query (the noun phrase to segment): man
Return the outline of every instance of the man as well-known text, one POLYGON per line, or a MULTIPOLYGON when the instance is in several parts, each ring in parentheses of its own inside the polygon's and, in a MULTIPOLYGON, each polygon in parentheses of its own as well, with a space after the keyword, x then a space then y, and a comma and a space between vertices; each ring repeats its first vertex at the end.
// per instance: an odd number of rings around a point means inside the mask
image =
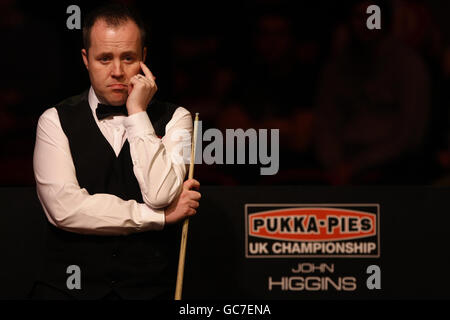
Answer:
POLYGON ((176 223, 196 213, 201 193, 190 189, 199 189, 199 182, 191 178, 182 184, 186 173, 185 161, 179 161, 183 145, 189 144, 192 127, 192 117, 186 109, 152 99, 157 89, 154 76, 144 63, 147 51, 145 45, 145 30, 141 21, 133 12, 122 6, 113 5, 98 9, 85 18, 83 29, 84 48, 81 53, 91 81, 91 88, 82 94, 68 99, 44 112, 38 123, 34 159, 34 168, 38 195, 49 222, 48 227, 44 267, 32 293, 33 298, 65 299, 76 298, 81 299, 124 298, 129 299, 172 298, 176 279, 177 246, 180 236, 176 223), (79 267, 80 283, 68 277, 79 267))

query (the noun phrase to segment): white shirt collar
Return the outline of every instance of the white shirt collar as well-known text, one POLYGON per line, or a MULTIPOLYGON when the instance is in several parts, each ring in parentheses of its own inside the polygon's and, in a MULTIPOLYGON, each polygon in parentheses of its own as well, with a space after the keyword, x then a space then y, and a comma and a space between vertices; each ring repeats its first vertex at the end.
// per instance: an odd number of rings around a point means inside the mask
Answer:
POLYGON ((91 86, 89 91, 88 100, 90 107, 93 113, 95 114, 95 111, 98 105, 99 101, 92 86, 91 86))

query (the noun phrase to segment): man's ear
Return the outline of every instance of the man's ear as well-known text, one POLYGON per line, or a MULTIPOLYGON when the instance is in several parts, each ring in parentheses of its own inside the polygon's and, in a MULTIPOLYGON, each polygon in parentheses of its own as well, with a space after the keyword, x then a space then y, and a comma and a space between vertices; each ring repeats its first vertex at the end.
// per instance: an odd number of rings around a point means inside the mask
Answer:
POLYGON ((87 70, 89 70, 88 65, 88 54, 86 50, 84 49, 82 49, 81 52, 83 60, 84 63, 87 70))
POLYGON ((142 62, 145 62, 146 59, 147 49, 148 48, 144 47, 143 50, 142 62))

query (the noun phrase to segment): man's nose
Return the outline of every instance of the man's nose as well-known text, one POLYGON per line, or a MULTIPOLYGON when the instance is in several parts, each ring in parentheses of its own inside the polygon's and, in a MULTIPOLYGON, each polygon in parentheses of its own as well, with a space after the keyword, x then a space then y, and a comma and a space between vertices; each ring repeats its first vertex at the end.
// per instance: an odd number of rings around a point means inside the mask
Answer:
POLYGON ((111 73, 112 77, 117 78, 122 77, 124 73, 123 70, 122 65, 119 61, 115 61, 114 63, 113 61, 111 73))

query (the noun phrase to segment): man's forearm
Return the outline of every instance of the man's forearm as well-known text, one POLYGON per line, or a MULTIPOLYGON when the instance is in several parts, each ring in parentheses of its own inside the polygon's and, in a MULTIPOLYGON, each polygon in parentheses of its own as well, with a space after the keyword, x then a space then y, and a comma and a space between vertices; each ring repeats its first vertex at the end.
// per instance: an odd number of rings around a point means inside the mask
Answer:
POLYGON ((161 139, 157 137, 149 119, 146 113, 137 114, 128 118, 125 124, 127 131, 130 144, 130 151, 133 162, 133 170, 136 178, 139 184, 144 202, 149 206, 153 208, 163 208, 168 206, 175 198, 179 194, 186 172, 186 165, 183 160, 182 154, 184 149, 190 150, 190 140, 192 129, 192 118, 186 109, 182 108, 178 108, 173 117, 166 127, 167 131, 165 136, 161 139))

